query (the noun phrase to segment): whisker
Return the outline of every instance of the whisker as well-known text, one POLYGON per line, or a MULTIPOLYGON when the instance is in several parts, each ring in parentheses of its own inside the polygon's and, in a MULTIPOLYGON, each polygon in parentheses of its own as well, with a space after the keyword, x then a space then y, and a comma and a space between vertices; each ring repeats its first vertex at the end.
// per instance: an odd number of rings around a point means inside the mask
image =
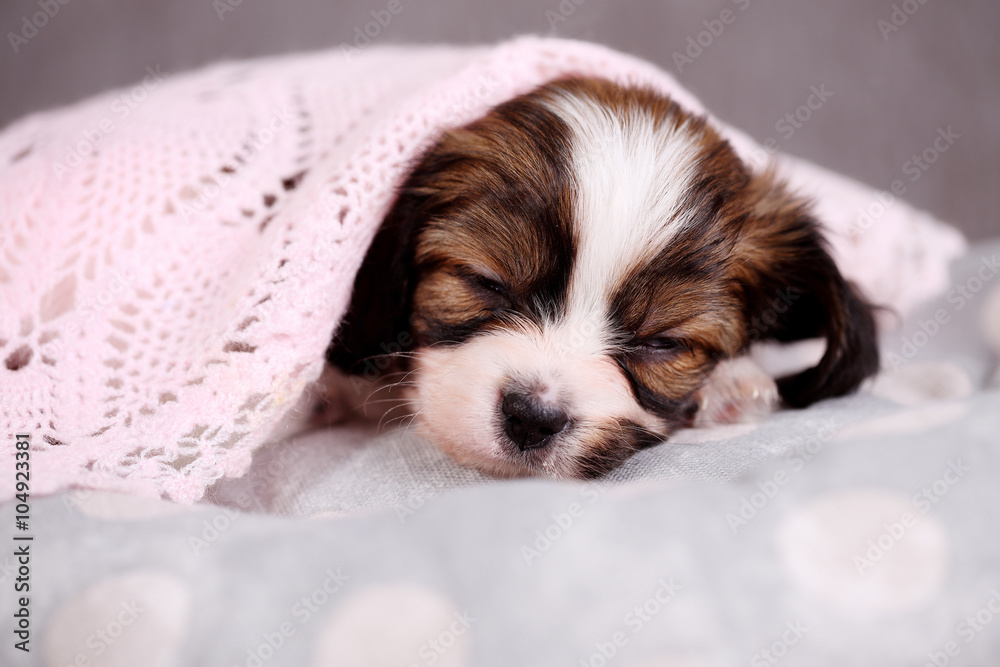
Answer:
POLYGON ((390 390, 398 387, 405 386, 415 386, 418 384, 414 381, 406 381, 405 379, 400 381, 379 387, 370 392, 369 396, 373 396, 377 393, 381 391, 390 390))
MULTIPOLYGON (((392 407, 385 411, 380 418, 377 428, 381 429, 383 425, 383 421, 391 412, 400 408, 408 408, 410 407, 409 403, 399 403, 401 404, 392 407)), ((391 419, 390 422, 386 422, 391 424, 391 419)), ((407 415, 403 415, 404 418, 407 415)))
POLYGON ((395 402, 404 402, 407 400, 403 398, 380 398, 382 399, 369 400, 364 404, 379 404, 395 402))
MULTIPOLYGON (((406 435, 415 422, 418 416, 423 413, 423 409, 413 414, 411 419, 409 423, 404 427, 403 431, 403 435, 406 435)), ((404 415, 401 419, 406 417, 404 415)))
POLYGON ((412 417, 411 421, 404 427, 403 431, 404 435, 409 429, 412 425, 417 416, 418 416, 424 412, 422 410, 412 414, 406 414, 399 416, 393 418, 385 423, 386 428, 387 427, 394 422, 398 421, 402 421, 408 417, 412 417))

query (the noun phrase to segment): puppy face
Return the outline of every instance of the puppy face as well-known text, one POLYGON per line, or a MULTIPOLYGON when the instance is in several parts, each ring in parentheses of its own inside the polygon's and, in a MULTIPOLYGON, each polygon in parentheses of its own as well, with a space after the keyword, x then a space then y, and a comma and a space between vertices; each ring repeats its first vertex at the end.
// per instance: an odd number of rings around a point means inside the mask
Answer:
POLYGON ((829 347, 819 366, 780 384, 785 401, 798 405, 853 389, 877 364, 870 309, 841 278, 803 204, 791 198, 768 177, 752 175, 715 131, 668 99, 643 89, 625 88, 601 80, 574 79, 555 82, 501 106, 468 127, 447 133, 413 170, 359 274, 353 303, 330 357, 347 370, 403 330, 412 331, 415 387, 412 398, 422 431, 460 462, 497 475, 599 476, 691 420, 698 408, 697 393, 719 361, 739 355, 760 331, 758 317, 784 288, 802 296, 762 336, 786 341, 825 334, 829 347), (389 318, 373 317, 373 304, 393 304, 389 318))

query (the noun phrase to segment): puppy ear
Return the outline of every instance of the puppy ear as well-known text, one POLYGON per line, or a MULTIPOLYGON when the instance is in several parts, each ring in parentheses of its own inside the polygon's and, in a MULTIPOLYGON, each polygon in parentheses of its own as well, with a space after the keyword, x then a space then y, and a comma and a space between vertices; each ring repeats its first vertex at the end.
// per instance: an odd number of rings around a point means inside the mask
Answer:
POLYGON ((409 314, 411 310, 411 244, 417 219, 414 197, 404 191, 396 200, 375 236, 356 276, 349 306, 327 350, 327 361, 350 374, 365 374, 372 366, 365 362, 371 361, 380 372, 388 366, 380 359, 388 355, 407 350, 413 342, 410 332, 409 314))
MULTIPOLYGON (((373 240, 356 277, 350 305, 327 351, 327 360, 348 373, 367 374, 368 361, 410 348, 414 343, 410 318, 416 277, 413 262, 417 234, 425 223, 462 192, 465 185, 453 167, 481 148, 482 140, 477 134, 460 129, 445 132, 437 143, 415 161, 405 182, 400 186, 398 196, 373 240)), ((380 362, 377 367, 385 368, 385 362, 380 362)))
POLYGON ((793 407, 803 407, 821 399, 846 394, 856 389, 863 380, 878 371, 879 359, 873 308, 852 284, 845 281, 829 252, 818 225, 811 215, 805 202, 792 197, 770 174, 752 177, 749 189, 752 212, 746 219, 736 258, 748 270, 738 278, 746 287, 748 335, 750 339, 772 339, 785 342, 824 336, 827 344, 826 351, 817 366, 778 380, 779 391, 785 403, 793 407))

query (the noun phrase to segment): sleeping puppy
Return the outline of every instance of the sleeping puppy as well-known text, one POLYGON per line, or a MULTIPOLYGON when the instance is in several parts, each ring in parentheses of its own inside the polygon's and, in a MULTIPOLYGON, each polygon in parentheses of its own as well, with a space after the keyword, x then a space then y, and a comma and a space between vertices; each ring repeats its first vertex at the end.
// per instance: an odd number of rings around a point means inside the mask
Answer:
POLYGON ((500 476, 596 477, 605 474, 640 449, 659 443, 680 426, 754 419, 782 402, 795 408, 852 391, 879 366, 872 308, 841 276, 806 205, 768 175, 752 173, 714 129, 662 95, 597 79, 570 78, 556 81, 499 106, 469 126, 448 132, 414 165, 358 273, 352 303, 328 353, 329 361, 347 372, 359 372, 399 341, 413 346, 390 357, 407 373, 407 399, 421 431, 460 463, 500 476), (754 340, 790 341, 824 336, 827 348, 817 366, 775 382, 745 356, 754 340))

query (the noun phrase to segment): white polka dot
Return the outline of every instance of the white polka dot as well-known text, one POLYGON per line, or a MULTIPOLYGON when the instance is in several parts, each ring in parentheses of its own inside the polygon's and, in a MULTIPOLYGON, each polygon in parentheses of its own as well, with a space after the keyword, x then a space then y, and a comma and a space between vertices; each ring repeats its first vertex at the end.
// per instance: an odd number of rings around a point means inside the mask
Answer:
POLYGON ((1000 286, 997 286, 986 296, 980 317, 984 336, 994 351, 1000 354, 1000 286))
POLYGON ((891 414, 873 418, 849 425, 841 429, 834 437, 834 441, 844 441, 864 437, 902 435, 925 432, 938 426, 956 421, 969 413, 970 409, 969 405, 964 403, 940 403, 895 412, 891 414))
POLYGON ((896 369, 883 371, 874 380, 871 386, 871 393, 901 405, 914 406, 935 400, 956 399, 968 397, 973 393, 973 384, 967 373, 957 365, 947 362, 912 362, 896 369))
POLYGON ((136 571, 97 583, 79 593, 56 608, 44 624, 42 641, 46 664, 51 667, 75 664, 86 664, 92 667, 154 667, 177 664, 176 652, 187 620, 189 597, 185 583, 172 576, 158 571, 136 571))
POLYGON ((853 490, 823 497, 793 511, 784 517, 776 533, 776 546, 783 563, 796 583, 853 616, 876 616, 913 610, 924 606, 941 588, 948 558, 948 536, 940 520, 932 515, 921 515, 903 494, 878 490, 853 490))
POLYGON ((669 436, 668 442, 676 444, 701 444, 726 440, 745 435, 752 432, 758 428, 759 424, 750 422, 748 423, 738 423, 707 427, 683 429, 669 436))
POLYGON ((173 515, 192 511, 192 506, 176 504, 165 500, 121 494, 112 492, 91 490, 77 490, 69 493, 68 498, 81 514, 94 518, 111 521, 134 521, 173 515))
POLYGON ((435 592, 416 585, 377 585, 354 594, 337 607, 326 621, 313 663, 317 667, 380 667, 392 665, 428 664, 431 655, 438 667, 461 667, 469 664, 470 635, 476 619, 435 592))

